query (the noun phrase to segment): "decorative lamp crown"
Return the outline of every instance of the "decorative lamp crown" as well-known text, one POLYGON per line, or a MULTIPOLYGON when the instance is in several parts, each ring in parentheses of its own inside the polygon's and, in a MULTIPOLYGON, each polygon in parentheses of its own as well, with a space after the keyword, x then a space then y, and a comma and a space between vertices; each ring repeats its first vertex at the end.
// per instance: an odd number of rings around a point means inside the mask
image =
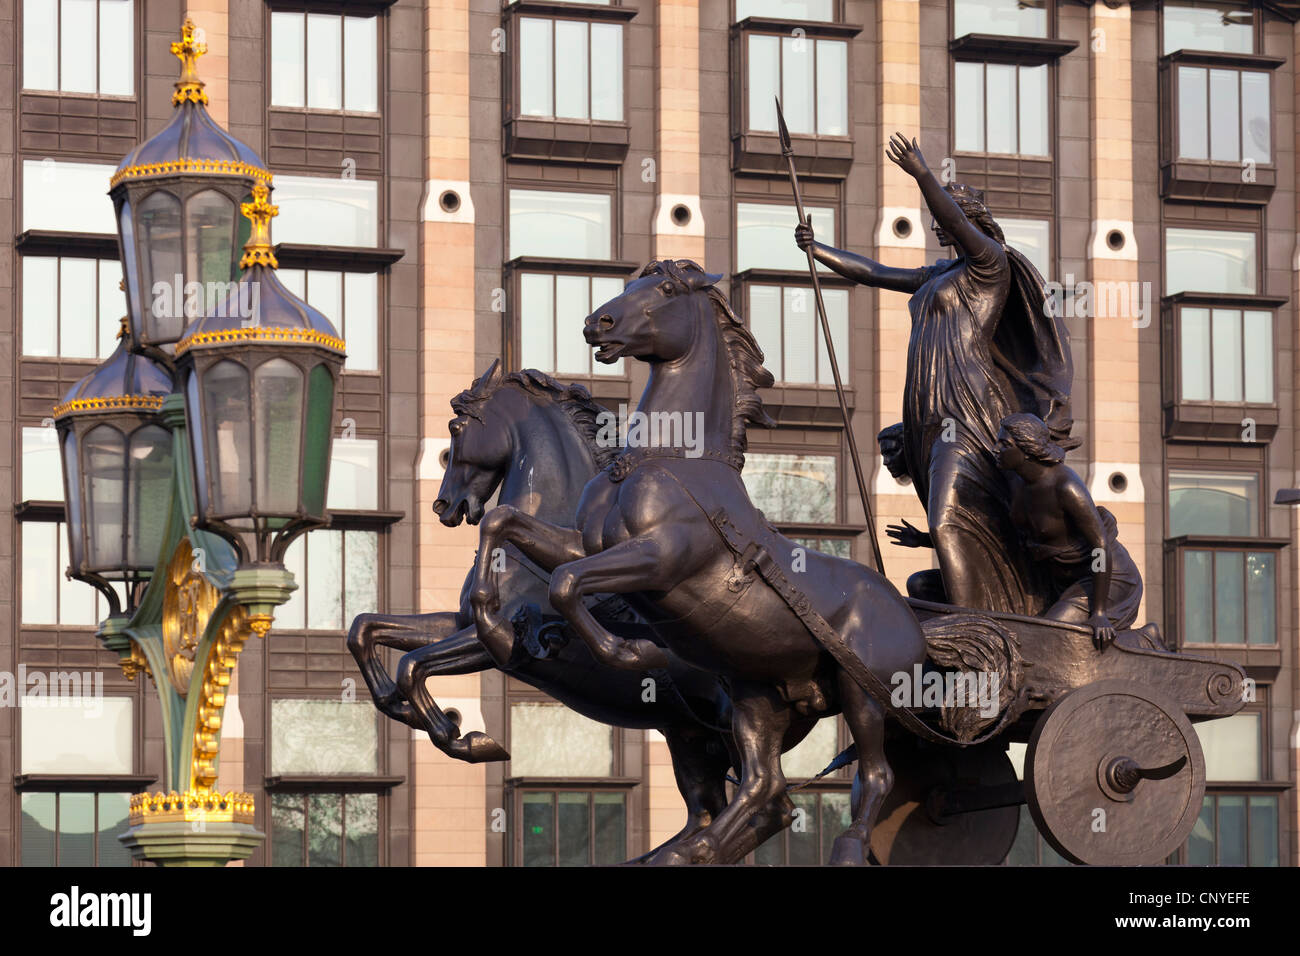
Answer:
POLYGON ((250 220, 252 226, 248 242, 244 246, 244 254, 239 263, 241 270, 257 265, 278 268, 278 263, 273 252, 270 234, 270 220, 279 214, 279 207, 269 203, 269 189, 265 184, 259 182, 253 187, 253 201, 241 204, 241 213, 250 220))
POLYGON ((171 53, 180 59, 182 64, 182 73, 180 79, 176 82, 172 100, 173 105, 179 105, 186 100, 206 105, 209 101, 203 82, 197 74, 196 66, 198 58, 207 53, 207 45, 197 40, 197 31, 192 20, 187 18, 183 26, 181 41, 171 42, 170 49, 171 53))

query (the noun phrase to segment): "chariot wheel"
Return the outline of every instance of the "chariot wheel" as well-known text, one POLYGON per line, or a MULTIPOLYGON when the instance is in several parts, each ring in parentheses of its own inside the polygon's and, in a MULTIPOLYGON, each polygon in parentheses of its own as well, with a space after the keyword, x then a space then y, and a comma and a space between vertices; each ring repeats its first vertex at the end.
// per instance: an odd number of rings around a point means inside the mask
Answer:
POLYGON ((882 808, 871 836, 871 850, 877 862, 887 865, 997 865, 1005 859, 1014 841, 1018 826, 1021 788, 1003 742, 995 741, 968 748, 935 746, 909 736, 890 741, 885 749, 896 781, 882 808))
POLYGON ((1025 789, 1028 806, 1040 832, 1057 851, 1072 862, 1099 865, 1136 865, 1161 863, 1185 841, 1198 820, 1205 788, 1205 764, 1198 738, 1183 710, 1152 687, 1128 680, 1106 679, 1071 691, 1046 710, 1032 733, 1025 760, 1025 789))

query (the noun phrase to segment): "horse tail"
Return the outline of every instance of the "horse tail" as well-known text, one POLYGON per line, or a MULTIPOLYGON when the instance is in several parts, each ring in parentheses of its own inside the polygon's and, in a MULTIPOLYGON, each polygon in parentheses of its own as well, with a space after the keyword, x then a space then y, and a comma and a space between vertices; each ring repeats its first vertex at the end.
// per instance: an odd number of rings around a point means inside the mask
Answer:
POLYGON ((940 714, 940 725, 963 742, 972 741, 984 730, 998 721, 999 717, 1018 696, 1023 682, 1023 660, 1017 643, 1010 631, 996 620, 976 614, 944 614, 922 621, 929 659, 941 669, 957 671, 964 675, 984 678, 986 687, 995 685, 998 696, 995 712, 990 715, 967 700, 944 700, 940 714))

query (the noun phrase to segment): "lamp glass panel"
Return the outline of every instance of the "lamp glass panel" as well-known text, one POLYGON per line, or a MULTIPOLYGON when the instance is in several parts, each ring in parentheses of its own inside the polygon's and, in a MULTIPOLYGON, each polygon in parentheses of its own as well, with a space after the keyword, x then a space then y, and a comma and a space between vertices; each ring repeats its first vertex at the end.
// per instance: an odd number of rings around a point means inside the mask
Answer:
POLYGON ((179 339, 184 325, 183 309, 176 308, 176 278, 183 275, 182 240, 182 208, 179 200, 169 193, 159 190, 147 196, 139 205, 135 216, 142 264, 142 284, 143 298, 147 305, 142 311, 143 339, 152 342, 173 342, 179 339))
POLYGON ((331 440, 331 423, 334 399, 334 378, 328 367, 323 362, 311 369, 308 379, 308 401, 303 438, 301 504, 307 515, 323 515, 325 509, 331 440))
POLYGON ((295 513, 298 509, 304 390, 303 375, 299 368, 285 359, 277 358, 262 364, 255 369, 253 381, 254 415, 258 448, 256 459, 256 500, 259 512, 277 514, 295 513))
POLYGON ((124 556, 124 540, 126 453, 125 438, 119 430, 109 425, 99 425, 87 432, 83 440, 83 451, 87 493, 86 510, 87 527, 91 530, 89 545, 89 566, 96 568, 122 568, 124 556))
MULTIPOLYGON (((235 208, 233 201, 226 195, 215 190, 206 190, 190 197, 187 202, 187 228, 189 237, 185 275, 188 281, 197 281, 202 284, 203 292, 202 310, 206 315, 219 305, 223 305, 235 289, 234 281, 238 276, 238 270, 234 232, 235 208)), ((186 315, 191 321, 195 315, 186 315)))
POLYGON ((69 547, 69 565, 77 569, 83 559, 84 532, 81 507, 81 493, 78 444, 75 432, 69 429, 62 442, 62 451, 65 482, 68 493, 65 497, 67 504, 69 547))
POLYGON ((203 396, 200 427, 205 431, 205 455, 210 458, 209 472, 210 481, 209 494, 212 508, 218 515, 246 515, 251 509, 250 460, 251 440, 249 375, 245 367, 233 361, 224 360, 210 367, 203 376, 201 385, 203 396))
POLYGON ((127 563, 132 568, 147 569, 153 567, 158 558, 164 532, 172 471, 171 433, 158 425, 148 425, 134 431, 129 442, 130 495, 129 528, 127 563))

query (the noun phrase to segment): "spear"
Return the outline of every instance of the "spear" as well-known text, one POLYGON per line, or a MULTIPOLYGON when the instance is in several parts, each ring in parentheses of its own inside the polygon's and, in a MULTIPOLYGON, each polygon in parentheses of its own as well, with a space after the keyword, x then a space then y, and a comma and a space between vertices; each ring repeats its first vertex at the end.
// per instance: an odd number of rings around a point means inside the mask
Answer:
MULTIPOLYGON (((812 248, 811 244, 806 251, 819 322, 823 333, 838 400, 845 427, 847 442, 865 514, 876 569, 883 575, 885 571, 881 552, 877 538, 868 492, 846 401, 812 248)), ((781 103, 778 96, 776 106, 782 154, 787 160, 796 209, 801 225, 811 225, 802 202, 789 131, 784 118, 781 103)))

